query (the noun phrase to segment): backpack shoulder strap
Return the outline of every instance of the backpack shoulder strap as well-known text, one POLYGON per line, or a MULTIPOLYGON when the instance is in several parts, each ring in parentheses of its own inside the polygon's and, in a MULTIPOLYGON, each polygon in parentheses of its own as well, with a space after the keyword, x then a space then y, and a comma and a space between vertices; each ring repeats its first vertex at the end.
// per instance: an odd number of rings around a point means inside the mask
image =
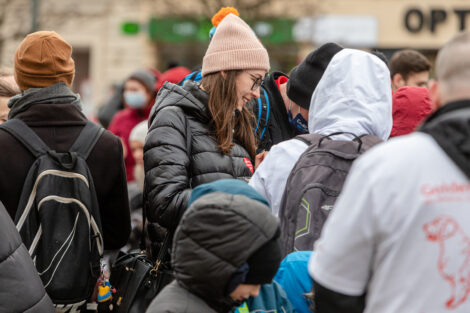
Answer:
POLYGON ((105 129, 90 121, 87 121, 87 123, 75 141, 70 149, 71 152, 76 152, 82 156, 86 160, 96 143, 103 133, 105 129))
POLYGON ((260 137, 260 139, 262 139, 264 135, 269 121, 269 117, 270 105, 269 98, 265 89, 264 88, 260 88, 260 91, 264 91, 263 92, 258 99, 260 107, 262 108, 262 110, 266 112, 265 116, 264 123, 260 137))
POLYGON ((304 135, 299 135, 293 138, 303 142, 309 146, 318 145, 319 141, 324 137, 323 135, 315 134, 302 134, 304 135))
POLYGON ((37 158, 41 155, 47 153, 50 149, 34 131, 21 120, 17 119, 12 119, 0 125, 0 128, 6 131, 18 140, 37 158))
POLYGON ((383 142, 384 141, 380 138, 376 136, 372 135, 364 135, 359 137, 361 138, 363 144, 363 148, 366 150, 367 150, 376 145, 383 142))

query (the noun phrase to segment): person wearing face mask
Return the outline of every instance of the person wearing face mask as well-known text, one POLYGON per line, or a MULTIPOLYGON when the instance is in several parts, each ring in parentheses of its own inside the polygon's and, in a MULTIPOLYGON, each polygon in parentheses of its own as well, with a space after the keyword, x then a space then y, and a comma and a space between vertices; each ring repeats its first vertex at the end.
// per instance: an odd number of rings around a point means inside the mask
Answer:
POLYGON ((146 70, 138 70, 127 78, 124 84, 124 88, 123 97, 126 108, 115 114, 108 128, 111 132, 120 137, 123 143, 127 180, 129 182, 134 181, 134 175, 133 171, 135 163, 129 143, 129 136, 133 128, 139 123, 148 119, 152 105, 155 100, 154 86, 156 82, 154 75, 146 70))
POLYGON ((310 99, 323 72, 332 56, 343 48, 335 43, 329 43, 309 53, 302 62, 292 69, 289 76, 281 72, 274 72, 267 75, 261 87, 261 98, 252 101, 251 106, 254 114, 262 120, 257 122, 261 126, 266 119, 265 128, 260 127, 255 135, 257 139, 257 163, 260 164, 266 156, 268 151, 275 145, 299 135, 308 133, 308 122, 310 99))
MULTIPOLYGON (((339 132, 344 133, 351 133, 357 136, 361 136, 367 134, 376 136, 383 140, 388 139, 392 126, 392 113, 390 84, 388 79, 389 71, 384 61, 376 54, 343 48, 334 43, 327 43, 311 53, 302 64, 292 71, 290 83, 294 84, 292 74, 297 74, 300 67, 309 64, 310 74, 297 77, 301 79, 310 79, 309 88, 302 91, 313 90, 309 100, 308 123, 308 131, 312 134, 328 135, 339 132)), ((307 150, 308 144, 298 139, 294 138, 274 146, 256 171, 249 184, 267 199, 274 214, 278 215, 289 175, 302 154, 307 150)), ((342 134, 331 139, 336 140, 351 140, 351 135, 342 134)), ((293 100, 298 102, 293 94, 293 100)))
POLYGON ((246 181, 252 176, 256 151, 253 127, 253 115, 246 107, 246 103, 259 96, 259 88, 264 77, 270 67, 268 53, 252 30, 244 21, 234 14, 229 14, 219 24, 204 56, 202 67, 202 79, 200 83, 188 81, 182 86, 166 82, 160 90, 149 120, 149 129, 144 148, 145 183, 146 209, 149 220, 157 223, 166 228, 171 228, 177 224, 187 205, 192 189, 202 184, 225 178, 234 178, 246 181))

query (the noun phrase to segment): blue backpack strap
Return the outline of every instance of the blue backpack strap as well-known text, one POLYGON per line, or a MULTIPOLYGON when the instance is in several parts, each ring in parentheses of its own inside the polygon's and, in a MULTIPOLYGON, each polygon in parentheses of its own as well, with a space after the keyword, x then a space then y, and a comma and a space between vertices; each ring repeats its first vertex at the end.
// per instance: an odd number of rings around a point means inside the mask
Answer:
MULTIPOLYGON (((269 119, 269 115, 270 107, 269 98, 265 89, 263 89, 264 97, 266 105, 266 115, 265 124, 261 134, 260 139, 262 139, 266 130, 268 123, 269 119)), ((261 102, 260 103, 261 105, 261 102)))
POLYGON ((256 127, 254 133, 256 134, 258 130, 261 118, 262 110, 262 108, 261 97, 259 98, 257 98, 258 110, 258 114, 256 127))
POLYGON ((200 82, 202 78, 202 72, 200 71, 194 71, 186 76, 182 81, 178 83, 178 85, 183 86, 186 81, 189 80, 196 82, 200 82))
POLYGON ((202 72, 200 71, 199 70, 193 79, 193 81, 198 82, 200 82, 202 79, 202 72))
POLYGON ((86 160, 98 140, 104 132, 104 128, 88 120, 87 123, 69 150, 71 152, 75 152, 82 156, 86 160))
POLYGON ((254 132, 255 134, 257 133, 261 123, 263 111, 266 111, 264 123, 261 125, 262 129, 261 131, 260 140, 263 137, 269 117, 269 99, 266 91, 263 87, 259 87, 262 92, 261 94, 260 92, 260 97, 256 99, 256 102, 258 106, 258 111, 257 122, 256 127, 254 132))
POLYGON ((50 149, 34 131, 21 120, 17 119, 12 119, 0 125, 0 128, 6 131, 14 137, 24 145, 34 156, 36 158, 48 152, 50 149))

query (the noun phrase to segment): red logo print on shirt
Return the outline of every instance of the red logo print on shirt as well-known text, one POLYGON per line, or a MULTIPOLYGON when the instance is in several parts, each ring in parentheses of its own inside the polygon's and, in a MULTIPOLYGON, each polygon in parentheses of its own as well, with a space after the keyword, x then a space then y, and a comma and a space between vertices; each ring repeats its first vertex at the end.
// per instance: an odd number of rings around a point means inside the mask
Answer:
POLYGON ((428 240, 439 244, 438 270, 441 275, 451 285, 451 296, 445 305, 448 309, 455 309, 467 300, 467 298, 470 293, 470 238, 464 232, 455 219, 443 215, 422 226, 428 240))
POLYGON ((247 158, 243 158, 243 160, 247 167, 250 169, 251 173, 254 173, 254 169, 251 161, 249 161, 251 160, 247 158))

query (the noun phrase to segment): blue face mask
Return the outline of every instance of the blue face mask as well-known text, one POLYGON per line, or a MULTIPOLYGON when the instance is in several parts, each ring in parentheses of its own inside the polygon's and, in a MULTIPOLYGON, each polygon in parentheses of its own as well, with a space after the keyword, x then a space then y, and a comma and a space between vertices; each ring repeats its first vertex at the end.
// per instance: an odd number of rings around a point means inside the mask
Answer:
POLYGON ((144 108, 147 104, 147 100, 146 95, 144 92, 139 92, 141 91, 136 92, 126 91, 128 92, 124 92, 124 99, 128 106, 132 108, 139 109, 140 109, 144 108))
POLYGON ((288 120, 292 127, 300 134, 304 134, 308 133, 308 123, 303 117, 300 113, 300 106, 299 108, 299 112, 293 119, 291 109, 291 105, 289 106, 288 115, 288 120))

